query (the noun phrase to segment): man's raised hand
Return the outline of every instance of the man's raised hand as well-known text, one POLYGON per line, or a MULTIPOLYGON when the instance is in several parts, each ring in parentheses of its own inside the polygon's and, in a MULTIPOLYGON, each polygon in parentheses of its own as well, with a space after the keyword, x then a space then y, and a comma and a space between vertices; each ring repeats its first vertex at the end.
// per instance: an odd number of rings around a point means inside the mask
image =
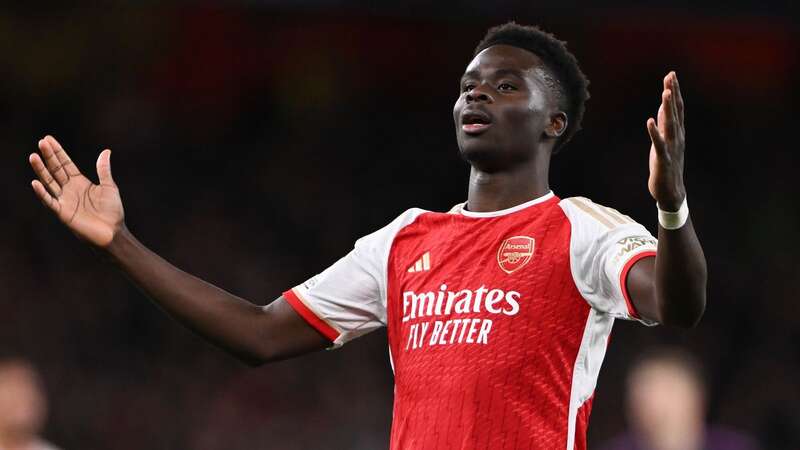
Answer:
POLYGON ((94 184, 81 173, 55 138, 49 135, 39 141, 38 145, 41 155, 34 153, 29 156, 29 161, 38 179, 32 181, 32 188, 43 204, 50 208, 67 227, 80 238, 97 247, 107 247, 115 235, 124 225, 124 212, 118 188, 112 178, 110 163, 110 149, 103 150, 97 159, 97 171, 100 184, 94 184))
POLYGON ((647 128, 652 144, 650 150, 649 160, 650 174, 648 182, 649 191, 662 210, 669 211, 677 211, 686 195, 683 177, 685 140, 684 117, 684 104, 675 72, 669 72, 663 82, 662 101, 657 114, 657 121, 651 117, 647 121, 647 128))

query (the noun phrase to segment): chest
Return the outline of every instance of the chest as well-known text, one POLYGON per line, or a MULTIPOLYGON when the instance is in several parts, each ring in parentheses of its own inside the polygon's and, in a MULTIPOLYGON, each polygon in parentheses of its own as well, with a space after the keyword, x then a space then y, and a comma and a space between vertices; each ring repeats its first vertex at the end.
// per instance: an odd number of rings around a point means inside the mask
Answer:
POLYGON ((474 220, 470 218, 440 214, 425 217, 398 234, 390 255, 387 300, 390 339, 397 352, 435 349, 439 351, 478 346, 489 352, 492 342, 502 342, 536 327, 537 333, 550 327, 557 327, 580 302, 576 301, 569 263, 570 225, 562 213, 552 210, 542 214, 474 220))
POLYGON ((477 291, 482 285, 489 290, 496 289, 523 291, 533 294, 547 290, 546 281, 560 271, 569 270, 570 227, 565 217, 556 210, 545 214, 517 217, 477 219, 441 214, 424 217, 398 235, 394 242, 389 261, 390 287, 399 292, 433 292, 469 289, 477 291))

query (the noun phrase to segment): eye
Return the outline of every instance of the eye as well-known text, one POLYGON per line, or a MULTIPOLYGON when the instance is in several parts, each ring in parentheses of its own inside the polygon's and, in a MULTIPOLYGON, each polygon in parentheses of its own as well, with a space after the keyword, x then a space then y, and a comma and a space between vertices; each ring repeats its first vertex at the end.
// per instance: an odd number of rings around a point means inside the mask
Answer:
POLYGON ((516 90, 516 88, 512 85, 508 83, 502 83, 498 86, 498 90, 503 91, 516 90))
POLYGON ((474 84, 470 83, 465 83, 462 88, 462 92, 468 92, 475 88, 474 84))

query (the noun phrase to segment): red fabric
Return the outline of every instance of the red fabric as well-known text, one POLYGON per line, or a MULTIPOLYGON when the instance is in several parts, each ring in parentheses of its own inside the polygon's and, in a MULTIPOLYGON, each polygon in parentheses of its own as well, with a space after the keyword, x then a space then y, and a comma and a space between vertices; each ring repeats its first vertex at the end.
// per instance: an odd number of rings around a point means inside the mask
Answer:
POLYGON ((627 288, 627 277, 634 264, 645 257, 655 257, 657 252, 651 251, 645 251, 634 256, 629 260, 624 265, 620 275, 620 284, 623 296, 630 316, 639 320, 640 317, 633 304, 627 288))
MULTIPOLYGON (((572 281, 569 252, 570 224, 555 198, 511 214, 492 218, 473 218, 455 214, 425 213, 396 236, 388 263, 388 336, 395 372, 395 399, 391 437, 391 450, 500 449, 566 449, 569 407, 574 366, 590 309, 572 281), (430 308, 433 314, 410 318, 411 293, 431 293, 435 299, 441 291, 443 302, 430 308), (465 289, 473 292, 472 308, 467 312, 445 311, 449 292, 461 293, 460 299, 466 298, 465 289), (451 333, 460 326, 451 321, 467 319, 478 331, 473 333, 473 343, 467 343, 468 328, 461 343, 451 333), (408 269, 424 252, 430 252, 431 268, 427 271, 408 273, 408 269), (496 291, 519 293, 517 312, 506 298, 490 305, 486 298, 498 298, 496 291), (500 265, 502 251, 518 250, 524 254, 505 263, 508 274, 500 265), (527 239, 507 240, 521 235, 533 238, 533 254, 523 266, 527 239), (414 330, 419 337, 424 323, 428 325, 420 347, 414 348, 414 330), (481 343, 477 342, 488 319, 492 326, 481 343), (485 288, 477 313, 473 307, 481 287, 485 288), (449 333, 441 338, 446 323, 450 323, 449 333), (439 327, 438 339, 432 339, 439 327)), ((576 431, 581 434, 576 441, 584 443, 589 409, 581 409, 584 419, 576 431)))
POLYGON ((304 304, 293 290, 288 290, 283 293, 284 297, 300 316, 319 332, 333 343, 338 338, 340 333, 325 322, 304 304))
POLYGON ((575 439, 574 450, 587 450, 587 440, 586 436, 588 427, 589 418, 592 407, 594 396, 592 396, 581 405, 578 410, 576 420, 575 439))

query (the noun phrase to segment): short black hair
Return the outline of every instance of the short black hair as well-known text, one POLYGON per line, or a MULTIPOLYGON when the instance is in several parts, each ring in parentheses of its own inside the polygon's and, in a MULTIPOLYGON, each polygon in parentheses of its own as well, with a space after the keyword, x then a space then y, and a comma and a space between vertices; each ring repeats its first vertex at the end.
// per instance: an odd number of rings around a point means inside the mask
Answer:
POLYGON ((475 49, 473 57, 490 46, 497 45, 509 45, 529 51, 541 58, 547 68, 555 79, 546 80, 550 86, 555 92, 560 106, 568 116, 567 128, 557 142, 553 152, 560 150, 581 128, 581 124, 585 109, 585 103, 590 97, 588 89, 589 81, 580 68, 577 60, 573 54, 568 51, 566 42, 560 40, 553 35, 544 31, 536 26, 523 26, 512 21, 501 25, 490 28, 485 36, 475 49))

